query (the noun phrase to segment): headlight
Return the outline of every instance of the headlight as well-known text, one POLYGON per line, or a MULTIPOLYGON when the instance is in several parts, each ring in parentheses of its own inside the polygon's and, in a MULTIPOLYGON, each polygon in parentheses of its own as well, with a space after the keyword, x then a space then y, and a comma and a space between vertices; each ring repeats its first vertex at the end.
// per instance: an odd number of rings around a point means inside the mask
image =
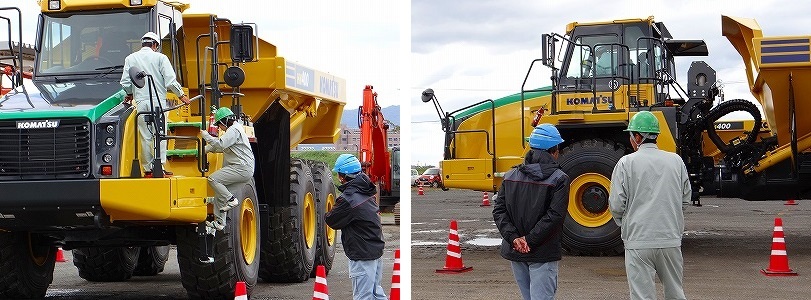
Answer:
POLYGON ((107 163, 111 162, 112 158, 112 155, 110 154, 104 154, 102 158, 105 163, 107 163))
POLYGON ((61 4, 60 0, 49 0, 49 9, 52 10, 60 10, 61 8, 61 4))
POLYGON ((107 125, 106 128, 106 132, 110 134, 114 133, 115 129, 114 125, 110 124, 112 125, 107 125))
POLYGON ((114 143, 114 139, 111 137, 107 137, 105 140, 105 144, 108 146, 112 146, 114 143))
POLYGON ((142 0, 130 0, 130 5, 134 6, 138 5, 142 5, 142 0))

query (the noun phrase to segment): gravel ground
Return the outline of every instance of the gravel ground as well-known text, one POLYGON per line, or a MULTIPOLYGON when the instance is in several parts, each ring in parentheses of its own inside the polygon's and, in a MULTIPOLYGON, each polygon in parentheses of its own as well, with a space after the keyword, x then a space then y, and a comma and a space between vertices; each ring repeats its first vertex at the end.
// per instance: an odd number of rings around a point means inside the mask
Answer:
MULTIPOLYGON (((703 207, 689 207, 685 213, 686 229, 682 247, 685 263, 685 291, 688 299, 811 299, 811 201, 803 200, 796 206, 786 206, 780 201, 752 202, 736 199, 702 198, 703 207), (768 267, 775 216, 783 217, 790 267, 800 275, 795 277, 765 277, 758 270, 768 267)), ((508 262, 498 255, 499 236, 492 219, 492 207, 480 207, 483 193, 459 190, 444 191, 428 188, 422 197, 412 190, 412 299, 444 299, 464 294, 466 299, 521 299, 508 262), (449 219, 458 219, 464 264, 474 268, 470 272, 459 274, 436 274, 435 270, 444 266, 449 219)), ((622 257, 585 257, 564 255, 560 265, 558 299, 628 299, 628 290, 622 257)), ((659 284, 660 298, 664 298, 659 284)))

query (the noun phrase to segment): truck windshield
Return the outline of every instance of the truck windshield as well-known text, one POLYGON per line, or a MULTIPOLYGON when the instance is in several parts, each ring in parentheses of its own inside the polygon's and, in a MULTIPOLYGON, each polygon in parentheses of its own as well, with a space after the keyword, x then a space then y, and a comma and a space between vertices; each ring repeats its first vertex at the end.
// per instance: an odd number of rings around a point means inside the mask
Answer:
POLYGON ((126 56, 141 48, 140 38, 149 30, 149 10, 133 10, 131 11, 107 12, 101 13, 97 11, 61 14, 45 15, 41 35, 41 52, 38 57, 37 68, 37 75, 49 75, 82 74, 105 72, 122 65, 126 56))

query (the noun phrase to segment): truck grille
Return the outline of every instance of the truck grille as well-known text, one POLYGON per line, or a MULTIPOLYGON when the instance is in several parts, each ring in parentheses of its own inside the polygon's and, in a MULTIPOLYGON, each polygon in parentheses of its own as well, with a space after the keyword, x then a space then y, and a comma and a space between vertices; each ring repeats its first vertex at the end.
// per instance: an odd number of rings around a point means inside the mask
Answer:
POLYGON ((89 122, 85 119, 61 119, 58 128, 17 129, 17 121, 0 121, 0 181, 23 180, 82 178, 87 178, 90 172, 91 140, 89 122))

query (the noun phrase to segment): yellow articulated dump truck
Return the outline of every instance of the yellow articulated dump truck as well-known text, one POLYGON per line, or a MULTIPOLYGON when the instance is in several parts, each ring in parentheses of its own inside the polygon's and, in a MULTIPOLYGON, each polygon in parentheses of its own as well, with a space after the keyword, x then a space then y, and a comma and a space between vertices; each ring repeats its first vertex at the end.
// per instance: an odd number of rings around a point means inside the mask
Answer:
MULTIPOLYGON (((155 275, 162 271, 171 245, 176 245, 182 282, 190 298, 221 299, 233 297, 236 282, 245 281, 250 292, 259 280, 271 282, 303 282, 312 276, 315 263, 331 267, 335 252, 336 232, 325 225, 323 215, 333 206, 336 197, 331 171, 325 163, 290 158, 290 149, 301 143, 332 143, 336 138, 346 96, 344 79, 284 60, 271 43, 257 38, 254 24, 237 24, 213 14, 185 14, 188 4, 157 0, 41 0, 37 31, 33 80, 23 83, 19 63, 14 63, 14 88, 0 98, 0 252, 0 298, 42 298, 52 280, 57 247, 72 251, 79 276, 90 281, 123 281, 135 276, 155 275), (207 229, 204 221, 213 219, 213 208, 205 199, 214 195, 206 177, 222 166, 223 154, 205 153, 200 131, 209 128, 213 108, 229 107, 246 127, 255 159, 255 172, 250 182, 232 191, 241 203, 226 213, 227 226, 221 231, 207 229), (178 96, 169 92, 165 114, 136 111, 133 106, 122 103, 126 95, 120 83, 126 56, 141 49, 144 33, 155 32, 161 40, 159 50, 167 56, 186 95, 195 96, 190 106, 179 106, 178 96), (150 131, 154 141, 168 141, 166 169, 174 173, 167 176, 147 176, 140 163, 141 146, 161 151, 159 145, 138 145, 136 118, 166 129, 150 131)), ((1 8, 0 13, 10 23, 22 22, 19 8, 1 8)), ((135 71, 132 84, 150 84, 151 75, 135 71)), ((9 41, 21 42, 23 34, 13 33, 9 41)), ((21 61, 17 51, 13 60, 21 61)))
POLYGON ((612 170, 619 159, 632 151, 626 130, 629 119, 639 111, 651 111, 663 126, 657 145, 662 149, 678 153, 683 159, 691 179, 694 205, 700 205, 699 195, 708 194, 752 200, 783 200, 809 196, 811 189, 811 124, 796 115, 811 111, 807 81, 811 78, 810 37, 764 37, 755 20, 722 16, 722 32, 744 60, 749 88, 763 108, 763 116, 754 103, 740 99, 717 101, 720 93, 715 71, 704 61, 693 61, 687 73, 688 82, 680 84, 676 81, 675 58, 681 56, 707 56, 708 50, 703 40, 675 40, 663 23, 654 21, 653 17, 590 23, 569 23, 564 34, 543 34, 542 39, 542 58, 533 61, 519 93, 495 100, 485 100, 451 112, 443 112, 432 89, 425 90, 422 95, 423 102, 433 102, 439 113, 445 135, 444 159, 441 163, 445 185, 451 188, 496 191, 505 172, 522 161, 528 147, 524 139, 537 123, 551 123, 557 126, 566 141, 561 146, 560 164, 571 179, 568 214, 563 230, 563 245, 570 253, 586 255, 609 255, 621 253, 623 247, 619 229, 613 221, 607 205, 612 170), (527 81, 534 68, 541 65, 552 69, 552 86, 540 88, 527 81), (733 112, 748 114, 752 117, 741 121, 718 120, 733 112))

